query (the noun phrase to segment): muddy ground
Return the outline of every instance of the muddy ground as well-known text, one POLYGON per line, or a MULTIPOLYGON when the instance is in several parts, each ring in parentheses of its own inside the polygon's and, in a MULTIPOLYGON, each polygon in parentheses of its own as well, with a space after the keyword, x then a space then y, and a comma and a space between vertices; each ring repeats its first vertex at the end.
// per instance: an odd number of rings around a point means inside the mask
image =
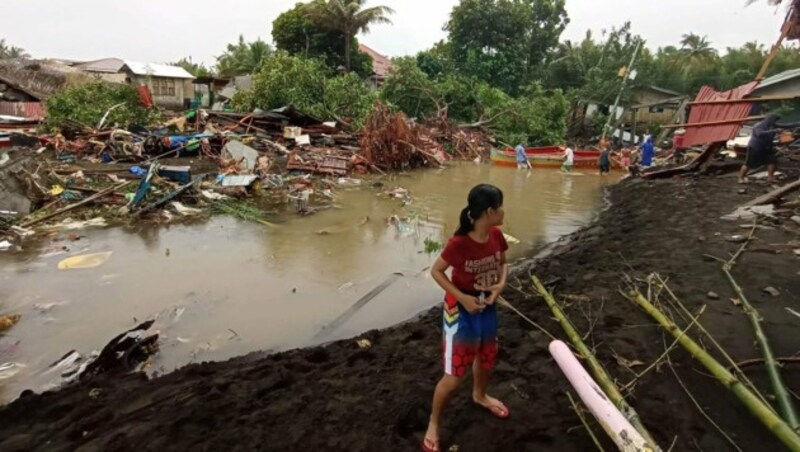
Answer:
MULTIPOLYGON (((192 365, 150 382, 137 375, 101 379, 59 391, 23 397, 0 410, 0 450, 189 450, 418 450, 426 425, 433 386, 441 373, 440 312, 435 308, 410 323, 364 335, 373 347, 360 350, 354 339, 270 356, 253 355, 224 362, 192 365)), ((611 190, 612 207, 546 258, 517 267, 516 274, 525 291, 530 291, 527 274, 530 269, 550 283, 579 330, 586 332, 595 324, 588 338, 611 375, 624 385, 634 376, 615 356, 648 365, 664 351, 662 331, 650 318, 618 293, 624 272, 639 279, 654 271, 668 278, 672 288, 692 310, 708 305, 701 321, 737 361, 760 357, 747 317, 729 299, 735 297, 717 263, 702 256, 707 253, 727 258, 740 246, 725 237, 749 232, 739 227, 748 221, 725 222, 718 219, 739 204, 770 190, 764 183, 751 185, 747 194, 740 194, 733 174, 653 181, 625 181, 611 190), (716 300, 706 297, 710 290, 720 295, 716 300)), ((594 447, 564 395, 569 386, 547 352, 548 338, 505 308, 500 316, 500 354, 491 393, 506 402, 512 412, 509 420, 497 420, 469 402, 469 379, 448 410, 442 436, 444 449, 456 444, 459 451, 520 450, 590 450, 594 447)), ((777 356, 792 356, 800 351, 800 319, 786 312, 785 306, 800 311, 800 260, 786 244, 800 239, 799 227, 788 222, 760 231, 733 273, 765 320, 764 326, 777 356), (781 293, 775 298, 761 290, 771 285, 781 293)), ((702 417, 665 365, 641 378, 629 400, 665 450, 676 440, 675 450, 732 450, 732 446, 702 417)), ((675 368, 707 413, 745 450, 783 450, 779 442, 681 348, 671 353, 675 368)), ((514 305, 558 337, 565 337, 542 299, 508 289, 505 296, 514 305)), ((783 373, 789 388, 800 394, 800 364, 785 365, 783 373)), ((764 393, 770 391, 762 366, 747 367, 748 373, 764 393)), ((787 172, 794 180, 800 173, 797 168, 787 172)))

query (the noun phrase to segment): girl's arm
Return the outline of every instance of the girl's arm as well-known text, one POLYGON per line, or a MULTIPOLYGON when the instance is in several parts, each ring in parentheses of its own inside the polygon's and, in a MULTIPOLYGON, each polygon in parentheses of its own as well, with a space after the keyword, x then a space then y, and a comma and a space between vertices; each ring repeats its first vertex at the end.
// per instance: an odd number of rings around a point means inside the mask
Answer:
POLYGON ((484 308, 480 305, 479 305, 476 297, 465 294, 456 287, 448 277, 445 272, 450 266, 440 255, 431 268, 431 274, 433 278, 441 288, 445 290, 449 294, 453 296, 471 313, 478 312, 484 308))
POLYGON ((492 287, 487 288, 491 293, 489 297, 486 302, 489 305, 493 304, 501 294, 506 287, 508 271, 508 265, 506 259, 506 253, 502 251, 501 255, 499 275, 499 279, 492 287))

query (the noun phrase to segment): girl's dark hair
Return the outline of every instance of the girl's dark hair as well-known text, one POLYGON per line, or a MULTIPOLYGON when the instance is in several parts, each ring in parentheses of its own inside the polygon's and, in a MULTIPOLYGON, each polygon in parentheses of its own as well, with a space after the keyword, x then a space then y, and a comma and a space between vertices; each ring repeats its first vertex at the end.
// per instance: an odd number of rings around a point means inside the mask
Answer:
POLYGON ((484 212, 490 208, 497 209, 503 206, 503 194, 501 190, 495 186, 487 184, 480 184, 471 189, 468 196, 468 205, 462 211, 460 215, 460 224, 454 235, 461 236, 466 235, 474 229, 474 223, 484 212))

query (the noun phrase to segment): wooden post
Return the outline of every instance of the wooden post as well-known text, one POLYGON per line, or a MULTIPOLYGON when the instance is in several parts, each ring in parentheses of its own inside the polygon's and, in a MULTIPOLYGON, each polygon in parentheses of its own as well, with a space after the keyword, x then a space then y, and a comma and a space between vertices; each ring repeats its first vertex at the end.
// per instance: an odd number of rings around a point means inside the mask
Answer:
POLYGON ((639 109, 634 107, 633 112, 633 116, 631 132, 631 143, 632 145, 636 145, 636 136, 638 117, 638 113, 639 109))
POLYGON ((783 42, 786 37, 795 24, 794 15, 794 11, 790 9, 789 15, 784 23, 781 33, 775 45, 773 45, 755 79, 757 81, 763 80, 768 68, 775 57, 783 42))

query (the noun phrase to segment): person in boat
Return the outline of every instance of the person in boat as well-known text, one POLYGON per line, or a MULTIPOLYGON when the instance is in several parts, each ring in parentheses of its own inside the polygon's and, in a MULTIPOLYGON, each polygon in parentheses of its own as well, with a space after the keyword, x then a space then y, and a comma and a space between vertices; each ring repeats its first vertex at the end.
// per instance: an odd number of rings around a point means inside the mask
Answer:
POLYGON ((777 121, 781 118, 776 114, 769 114, 765 119, 756 124, 753 128, 746 152, 746 160, 739 173, 739 183, 747 183, 747 175, 750 169, 756 168, 767 164, 768 179, 769 184, 774 182, 774 175, 777 164, 777 153, 774 144, 775 138, 780 130, 777 126, 777 121))
POLYGON ((495 303, 505 286, 508 270, 505 253, 508 247, 504 234, 499 228, 504 222, 503 192, 495 186, 482 184, 473 188, 468 194, 468 205, 461 211, 459 227, 433 265, 431 272, 433 278, 445 292, 443 311, 443 343, 444 373, 435 388, 430 419, 423 441, 422 451, 440 451, 439 430, 443 410, 471 367, 473 376, 472 398, 474 402, 499 419, 507 419, 510 410, 500 401, 486 394, 487 388, 497 355, 497 308, 495 303), (445 273, 451 266, 452 271, 451 278, 445 273))
POLYGON ((652 166, 655 153, 655 147, 652 135, 647 135, 643 144, 641 147, 641 160, 640 165, 644 167, 648 167, 652 166))
POLYGON ((532 168, 527 155, 525 151, 525 147, 521 144, 518 144, 516 148, 515 147, 517 165, 518 169, 524 169, 528 170, 532 169, 532 168))
POLYGON ((600 175, 606 174, 610 172, 611 164, 611 160, 610 158, 611 152, 608 146, 604 146, 606 147, 601 148, 601 151, 599 159, 599 163, 600 175))
POLYGON ((568 143, 563 156, 564 162, 562 165, 561 170, 565 172, 571 172, 574 162, 574 150, 571 148, 573 147, 571 143, 568 143))

